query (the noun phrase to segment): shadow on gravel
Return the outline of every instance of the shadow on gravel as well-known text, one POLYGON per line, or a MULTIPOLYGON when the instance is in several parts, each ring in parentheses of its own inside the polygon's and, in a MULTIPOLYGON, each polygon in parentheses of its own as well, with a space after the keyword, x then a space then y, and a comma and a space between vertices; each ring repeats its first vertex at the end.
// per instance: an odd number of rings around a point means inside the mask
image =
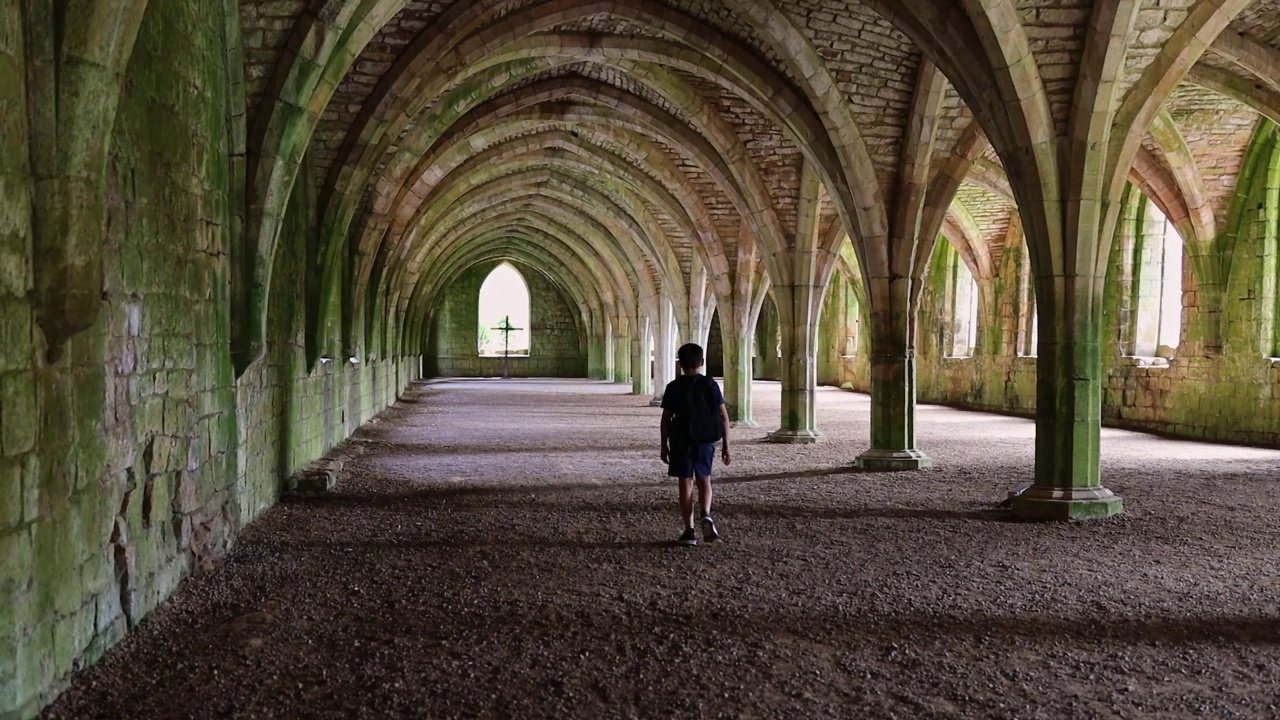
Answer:
POLYGON ((862 474, 866 472, 851 466, 837 466, 832 468, 818 469, 812 469, 774 473, 767 473, 751 475, 733 475, 717 476, 714 481, 718 484, 734 484, 783 480, 793 480, 827 478, 842 475, 862 474))
MULTIPOLYGON (((540 496, 588 491, 616 491, 620 489, 637 489, 671 487, 675 480, 669 478, 664 481, 616 483, 574 483, 523 485, 475 485, 451 487, 441 485, 408 492, 400 492, 390 489, 386 492, 361 493, 340 491, 321 493, 297 492, 288 494, 281 499, 281 504, 359 508, 402 506, 409 508, 421 504, 437 504, 442 501, 471 498, 500 498, 507 496, 522 501, 532 496, 540 496)), ((823 478, 862 472, 848 466, 825 469, 739 476, 717 477, 714 482, 718 485, 823 478)))
MULTIPOLYGON (((438 456, 476 456, 514 454, 527 454, 531 452, 527 444, 510 447, 504 447, 488 443, 465 445, 459 444, 447 445, 436 443, 420 443, 384 440, 376 437, 361 436, 356 438, 357 442, 376 448, 380 458, 393 458, 404 455, 417 457, 438 456)), ((577 443, 560 442, 553 446, 538 447, 536 451, 539 455, 564 454, 575 454, 595 456, 601 453, 600 445, 590 437, 585 436, 577 443)), ((631 451, 648 451, 656 454, 655 443, 610 446, 608 453, 621 453, 631 451)))
POLYGON ((894 619, 892 635, 901 633, 903 637, 976 639, 986 641, 1030 641, 1039 644, 1049 641, 1112 642, 1130 645, 1174 645, 1203 644, 1230 647, 1242 645, 1261 646, 1280 645, 1280 620, 1268 617, 1230 616, 1176 618, 1168 617, 1131 617, 1073 618, 1038 616, 1005 617, 981 616, 894 619))
MULTIPOLYGON (((437 507, 445 501, 475 499, 488 506, 511 504, 508 500, 526 504, 530 497, 587 491, 618 490, 619 485, 578 483, 556 485, 439 487, 409 492, 365 493, 341 492, 317 493, 294 493, 284 497, 280 503, 292 505, 309 505, 317 507, 358 509, 363 508, 398 507, 409 509, 420 506, 437 507)), ((627 483, 626 488, 653 488, 666 486, 670 483, 627 483)))
POLYGON ((962 520, 1015 523, 1021 522, 1007 511, 996 508, 985 509, 981 508, 958 509, 886 507, 833 507, 826 505, 791 505, 750 503, 733 505, 734 516, 749 516, 764 519, 835 519, 839 520, 874 519, 962 520))
POLYGON ((640 540, 598 541, 564 538, 505 537, 501 535, 481 540, 468 537, 432 540, 390 541, 355 541, 333 542, 300 541, 287 543, 292 548, 312 548, 326 551, 343 550, 360 550, 381 553, 398 550, 447 550, 451 551, 496 548, 508 550, 530 550, 553 549, 586 550, 661 549, 681 546, 671 540, 640 540))

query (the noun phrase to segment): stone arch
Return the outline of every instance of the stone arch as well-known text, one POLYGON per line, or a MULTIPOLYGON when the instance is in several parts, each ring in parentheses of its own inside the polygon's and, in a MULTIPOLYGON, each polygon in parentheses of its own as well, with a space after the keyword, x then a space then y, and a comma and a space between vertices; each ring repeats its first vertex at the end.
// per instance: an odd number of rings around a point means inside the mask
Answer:
POLYGON ((23 9, 24 28, 9 31, 24 37, 19 45, 26 56, 26 105, 30 171, 41 181, 34 184, 31 197, 32 257, 36 318, 44 338, 48 362, 57 361, 67 340, 95 324, 101 307, 104 277, 102 241, 107 219, 105 187, 110 138, 130 58, 148 5, 147 0, 89 0, 69 6, 63 3, 27 3, 23 9))
POLYGON ((363 0, 357 4, 327 0, 315 11, 306 11, 294 27, 289 44, 291 51, 281 58, 265 94, 267 107, 258 109, 249 133, 248 172, 249 198, 241 247, 232 247, 231 278, 232 358, 238 375, 258 358, 263 350, 262 335, 270 287, 271 273, 280 228, 304 154, 320 116, 341 79, 347 74, 359 53, 379 29, 404 6, 408 0, 363 0))
MULTIPOLYGON (((500 324, 496 327, 512 327, 511 332, 506 333, 508 340, 513 332, 526 333, 518 337, 522 340, 527 338, 530 343, 529 347, 517 343, 514 348, 528 350, 532 342, 532 330, 529 322, 533 300, 529 284, 522 274, 509 260, 503 259, 491 270, 479 289, 477 301, 480 323, 488 323, 498 311, 487 314, 486 309, 486 290, 490 289, 495 281, 502 279, 498 274, 508 275, 512 272, 519 284, 519 288, 522 292, 516 301, 516 306, 504 316, 511 321, 506 325, 500 324)), ((503 353, 507 354, 510 349, 504 348, 503 353)), ((479 347, 478 354, 485 354, 479 347)), ((511 279, 505 280, 510 285, 511 279)))
MULTIPOLYGON (((585 235, 604 239, 613 259, 602 268, 627 274, 631 279, 630 286, 642 287, 647 277, 638 274, 640 256, 633 253, 630 248, 638 248, 639 243, 622 242, 624 237, 633 239, 641 232, 640 228, 621 214, 606 213, 604 217, 589 217, 591 204, 566 192, 545 186, 539 196, 530 196, 517 200, 506 200, 504 205, 495 205, 498 199, 506 199, 512 187, 518 187, 520 182, 552 177, 544 171, 529 170, 514 178, 507 176, 494 183, 489 183, 471 190, 461 203, 449 205, 439 217, 439 227, 450 227, 448 234, 457 241, 463 241, 468 230, 467 217, 483 221, 485 212, 498 213, 503 207, 526 206, 546 208, 548 218, 560 215, 557 224, 563 227, 577 226, 587 229, 585 235), (461 222, 453 223, 455 217, 463 218, 461 222), (467 206, 474 206, 477 210, 469 210, 467 206)), ((432 258, 440 258, 447 250, 447 244, 430 242, 441 231, 433 230, 426 237, 409 263, 411 267, 429 265, 432 258)))
POLYGON ((588 314, 601 311, 607 304, 607 299, 588 280, 592 277, 579 258, 567 253, 552 240, 529 234, 506 231, 480 241, 484 244, 466 253, 458 253, 442 271, 434 275, 422 284, 421 298, 411 304, 407 317, 405 346, 411 348, 416 346, 412 333, 424 331, 430 323, 448 282, 466 267, 480 262, 511 256, 541 270, 578 309, 576 320, 580 332, 584 331, 588 314), (523 245, 512 242, 517 239, 523 241, 523 245), (533 250, 541 250, 546 254, 538 254, 533 250))
MULTIPOLYGON (((581 239, 569 240, 582 237, 581 232, 592 230, 574 222, 555 210, 556 206, 542 204, 541 208, 549 208, 550 212, 531 217, 517 206, 497 208, 493 214, 478 220, 482 227, 505 227, 513 221, 520 227, 522 233, 531 233, 534 229, 550 238, 556 238, 579 257, 585 266, 594 270, 591 276, 597 279, 594 285, 598 287, 600 279, 612 280, 612 294, 625 303, 631 295, 630 288, 636 287, 640 298, 655 297, 658 292, 647 284, 647 279, 625 274, 619 263, 609 261, 606 256, 601 254, 597 246, 581 239)), ((464 229, 454 234, 454 241, 440 243, 438 247, 432 248, 435 257, 446 257, 453 244, 466 242, 470 229, 464 229)), ((430 268, 443 267, 440 262, 430 262, 425 265, 430 268)), ((418 293, 416 288, 411 292, 418 293)))

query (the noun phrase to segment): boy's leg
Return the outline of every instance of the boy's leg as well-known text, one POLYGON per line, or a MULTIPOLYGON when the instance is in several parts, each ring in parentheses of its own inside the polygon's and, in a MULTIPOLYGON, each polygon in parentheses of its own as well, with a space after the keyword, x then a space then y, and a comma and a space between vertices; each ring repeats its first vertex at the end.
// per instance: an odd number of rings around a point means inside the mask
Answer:
POLYGON ((702 517, 711 516, 711 508, 713 492, 712 490, 711 477, 697 477, 696 481, 702 517))
POLYGON ((694 528, 694 503, 693 494, 694 478, 690 477, 683 477, 679 479, 680 487, 680 500, 682 516, 686 530, 694 528))
POLYGON ((714 461, 715 445, 709 444, 702 447, 696 463, 696 479, 701 509, 701 523, 704 541, 714 542, 719 536, 711 515, 712 495, 712 469, 714 461))

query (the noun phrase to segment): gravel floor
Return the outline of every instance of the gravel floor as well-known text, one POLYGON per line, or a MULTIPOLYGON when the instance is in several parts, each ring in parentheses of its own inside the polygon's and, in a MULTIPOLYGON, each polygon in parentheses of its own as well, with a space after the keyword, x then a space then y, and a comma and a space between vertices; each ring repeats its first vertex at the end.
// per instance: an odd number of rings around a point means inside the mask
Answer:
POLYGON ((1125 516, 1086 525, 1018 523, 992 508, 1008 489, 1028 479, 1034 428, 1029 421, 929 406, 920 410, 921 445, 939 467, 912 474, 860 474, 848 467, 868 438, 868 398, 831 389, 819 390, 819 425, 828 438, 818 446, 775 446, 761 440, 778 422, 778 384, 756 384, 757 429, 734 431, 734 464, 718 474, 716 509, 724 542, 689 549, 671 544, 679 529, 675 489, 657 458, 657 411, 616 384, 498 380, 425 383, 354 440, 365 448, 331 495, 288 497, 247 530, 228 563, 189 582, 45 712, 47 718, 763 718, 913 718, 1280 717, 1280 528, 1280 452, 1174 441, 1104 429, 1105 483, 1127 499, 1125 516))

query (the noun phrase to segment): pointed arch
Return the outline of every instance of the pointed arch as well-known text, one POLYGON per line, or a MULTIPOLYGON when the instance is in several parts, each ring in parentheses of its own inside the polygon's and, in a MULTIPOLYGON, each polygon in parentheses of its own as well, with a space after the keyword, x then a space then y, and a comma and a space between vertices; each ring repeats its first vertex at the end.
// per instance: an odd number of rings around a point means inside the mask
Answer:
POLYGON ((529 286, 522 273, 509 261, 504 259, 489 272, 478 291, 478 353, 482 356, 528 356, 531 345, 532 308, 529 286))

